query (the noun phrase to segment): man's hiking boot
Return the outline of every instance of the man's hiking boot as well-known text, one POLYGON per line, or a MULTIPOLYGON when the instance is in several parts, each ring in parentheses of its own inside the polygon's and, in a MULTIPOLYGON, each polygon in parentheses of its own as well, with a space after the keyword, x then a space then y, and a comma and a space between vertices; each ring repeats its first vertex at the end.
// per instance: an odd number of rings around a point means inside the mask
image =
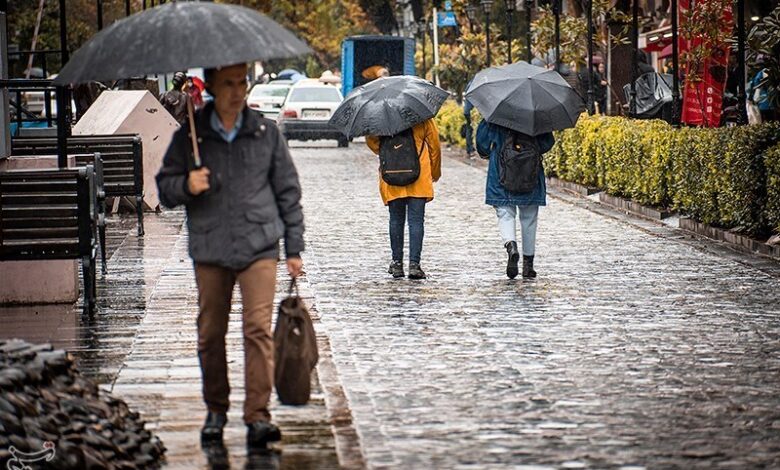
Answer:
POLYGON ((225 413, 219 413, 208 411, 204 425, 201 431, 201 442, 207 442, 222 441, 223 433, 223 429, 227 422, 227 417, 225 413))
POLYGON ((529 256, 523 255, 523 263, 522 274, 523 278, 536 278, 537 274, 533 267, 534 255, 529 256))
POLYGON ((281 440, 281 432, 279 428, 272 423, 264 421, 258 421, 247 424, 247 446, 250 448, 265 448, 269 442, 275 442, 281 440))
POLYGON ((506 274, 509 279, 514 279, 518 274, 518 264, 520 255, 519 254, 517 245, 516 241, 510 241, 505 244, 505 247, 508 255, 508 259, 506 269, 506 274))
POLYGON ((402 261, 392 261, 387 272, 392 275, 393 278, 401 278, 405 276, 404 272, 403 265, 402 261))
POLYGON ((409 276, 408 274, 409 279, 416 279, 414 280, 426 279, 426 275, 421 268, 419 263, 410 262, 409 267, 409 276))

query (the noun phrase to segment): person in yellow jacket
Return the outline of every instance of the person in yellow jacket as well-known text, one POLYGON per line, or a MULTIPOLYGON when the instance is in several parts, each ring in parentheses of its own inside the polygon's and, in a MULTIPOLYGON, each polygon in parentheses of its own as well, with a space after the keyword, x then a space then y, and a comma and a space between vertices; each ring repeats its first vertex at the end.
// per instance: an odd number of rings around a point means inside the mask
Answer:
MULTIPOLYGON (((389 272, 396 279, 404 276, 403 262, 404 240, 404 229, 407 217, 410 237, 409 246, 409 279, 425 279, 426 276, 420 265, 424 233, 425 204, 434 198, 433 183, 437 182, 441 175, 441 150, 438 130, 432 118, 413 127, 413 137, 420 157, 420 176, 416 181, 406 186, 393 186, 386 183, 380 175, 380 194, 385 205, 388 206, 390 215, 389 228, 392 256, 389 272)), ((375 136, 367 136, 366 141, 369 148, 378 156, 380 145, 380 138, 375 136)))

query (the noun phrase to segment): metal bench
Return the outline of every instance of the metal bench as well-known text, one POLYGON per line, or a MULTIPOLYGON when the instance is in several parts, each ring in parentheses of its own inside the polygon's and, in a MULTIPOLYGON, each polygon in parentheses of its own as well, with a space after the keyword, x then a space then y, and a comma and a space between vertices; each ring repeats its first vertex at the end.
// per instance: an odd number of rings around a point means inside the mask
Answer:
POLYGON ((36 260, 81 259, 84 287, 84 311, 91 314, 94 310, 96 299, 96 261, 98 214, 97 183, 94 168, 90 165, 79 168, 0 171, 0 260, 36 260))
MULTIPOLYGON (((137 135, 92 135, 88 136, 72 136, 67 139, 67 154, 76 156, 77 166, 91 164, 94 160, 94 154, 99 153, 103 160, 105 191, 106 197, 134 197, 138 221, 138 236, 144 235, 143 221, 143 151, 141 138, 137 135)), ((57 155, 57 138, 40 138, 18 137, 12 140, 12 156, 32 156, 57 155)))

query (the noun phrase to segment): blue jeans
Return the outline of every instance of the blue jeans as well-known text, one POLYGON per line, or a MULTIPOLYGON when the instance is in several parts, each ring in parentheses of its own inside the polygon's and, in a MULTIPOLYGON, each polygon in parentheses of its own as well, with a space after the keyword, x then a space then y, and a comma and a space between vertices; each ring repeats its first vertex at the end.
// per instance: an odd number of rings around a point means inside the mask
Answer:
POLYGON ((389 231, 393 261, 403 261, 404 241, 404 229, 407 216, 407 207, 408 213, 410 262, 416 263, 420 263, 424 232, 424 220, 426 199, 422 198, 410 198, 394 199, 388 203, 390 216, 389 227, 389 231))

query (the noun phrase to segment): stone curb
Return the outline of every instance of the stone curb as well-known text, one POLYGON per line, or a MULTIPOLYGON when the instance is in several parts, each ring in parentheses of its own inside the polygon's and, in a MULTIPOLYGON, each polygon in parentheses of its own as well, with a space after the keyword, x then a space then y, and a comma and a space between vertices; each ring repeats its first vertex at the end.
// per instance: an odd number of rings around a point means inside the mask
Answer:
POLYGON ((722 242, 737 250, 749 253, 756 254, 780 260, 780 245, 771 245, 749 237, 703 223, 690 218, 680 218, 680 228, 686 231, 722 242))

